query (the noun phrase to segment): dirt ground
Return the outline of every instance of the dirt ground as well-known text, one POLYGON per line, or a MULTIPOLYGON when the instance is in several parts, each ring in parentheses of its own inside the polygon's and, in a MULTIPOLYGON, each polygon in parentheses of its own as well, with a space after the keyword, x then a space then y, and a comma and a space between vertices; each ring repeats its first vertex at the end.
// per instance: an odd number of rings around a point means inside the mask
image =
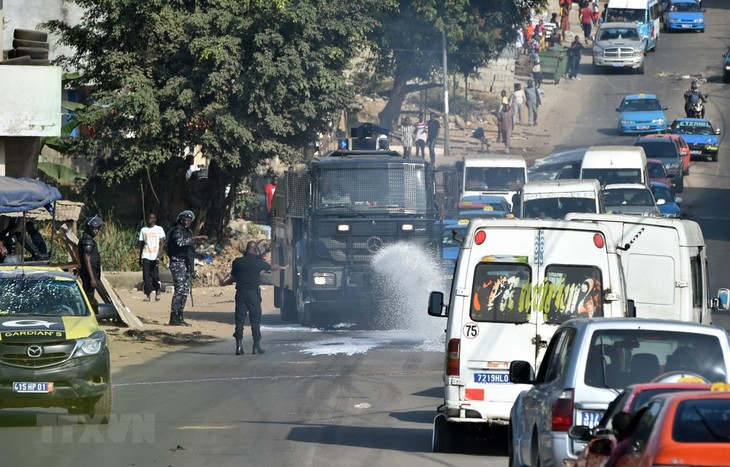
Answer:
MULTIPOLYGON (((101 323, 102 328, 107 332, 112 356, 112 371, 115 372, 126 366, 143 363, 166 353, 177 350, 184 346, 202 345, 222 340, 230 340, 232 353, 234 346, 233 338, 235 285, 223 287, 202 287, 193 289, 194 307, 189 298, 186 306, 185 319, 193 326, 187 327, 168 326, 172 293, 163 293, 159 302, 153 299, 149 302, 142 301, 145 297, 142 291, 127 289, 115 289, 122 301, 145 325, 144 330, 139 331, 105 322, 101 323)), ((264 314, 272 313, 278 315, 278 310, 273 305, 272 286, 262 286, 263 310, 264 314)), ((250 346, 250 329, 247 325, 245 332, 246 345, 250 346)))

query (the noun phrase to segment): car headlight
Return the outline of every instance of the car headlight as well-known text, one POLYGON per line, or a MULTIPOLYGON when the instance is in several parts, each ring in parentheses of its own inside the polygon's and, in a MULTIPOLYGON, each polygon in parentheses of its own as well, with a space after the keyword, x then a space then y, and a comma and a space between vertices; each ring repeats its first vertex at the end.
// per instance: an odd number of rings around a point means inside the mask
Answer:
POLYGON ((107 337, 105 332, 101 331, 96 331, 86 338, 78 339, 75 347, 73 356, 76 357, 89 356, 98 354, 103 350, 106 345, 106 341, 107 337))
POLYGON ((702 18, 699 18, 692 20, 696 23, 702 23, 704 20, 702 18))
POLYGON ((653 119, 652 122, 654 124, 665 124, 665 119, 660 118, 658 119, 653 119))
POLYGON ((597 47, 597 46, 593 48, 593 55, 596 56, 600 56, 603 54, 603 50, 599 47, 597 47))
POLYGON ((312 274, 313 284, 317 286, 332 286, 336 285, 336 274, 329 272, 316 272, 312 274))

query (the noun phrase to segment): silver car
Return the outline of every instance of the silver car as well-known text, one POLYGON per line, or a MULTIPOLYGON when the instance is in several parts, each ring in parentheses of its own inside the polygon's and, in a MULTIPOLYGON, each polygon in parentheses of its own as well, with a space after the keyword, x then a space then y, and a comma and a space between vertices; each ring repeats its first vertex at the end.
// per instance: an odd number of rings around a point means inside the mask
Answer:
POLYGON ((512 383, 534 385, 529 390, 521 392, 512 408, 508 435, 511 466, 571 466, 585 446, 585 442, 569 439, 568 432, 573 425, 596 426, 611 401, 628 385, 654 381, 671 382, 683 378, 700 378, 708 382, 727 382, 730 369, 730 348, 726 331, 716 326, 677 321, 633 318, 608 318, 586 319, 581 318, 568 321, 560 326, 551 339, 536 376, 530 363, 523 361, 511 362, 509 376, 512 383))
POLYGON ((602 192, 606 213, 619 214, 638 215, 660 217, 660 212, 655 199, 651 191, 646 185, 640 184, 610 184, 605 186, 602 192))
POLYGON ((644 62, 646 51, 646 38, 641 38, 641 33, 637 25, 633 23, 621 23, 607 22, 600 25, 596 33, 593 50, 593 66, 598 67, 623 68, 633 69, 640 74, 644 74, 644 62))

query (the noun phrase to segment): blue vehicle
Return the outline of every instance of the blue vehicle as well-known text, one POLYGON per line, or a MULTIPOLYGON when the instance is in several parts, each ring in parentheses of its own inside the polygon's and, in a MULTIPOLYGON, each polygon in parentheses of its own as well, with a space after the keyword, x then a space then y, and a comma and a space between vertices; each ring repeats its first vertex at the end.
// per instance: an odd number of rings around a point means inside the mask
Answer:
POLYGON ((665 31, 673 31, 686 30, 699 31, 704 34, 705 28, 704 12, 696 0, 671 0, 666 4, 663 16, 663 25, 665 31))
POLYGON ((456 262, 461 245, 460 241, 463 240, 469 220, 459 222, 451 220, 444 220, 436 223, 436 232, 441 231, 441 237, 439 245, 442 269, 444 275, 449 276, 453 275, 456 262))
POLYGON ((730 83, 730 47, 727 52, 722 55, 723 59, 723 66, 722 64, 723 72, 723 81, 726 83, 730 83))
POLYGON ((688 145, 690 149, 690 154, 692 158, 700 157, 704 157, 711 161, 717 161, 717 157, 719 150, 719 139, 718 137, 721 133, 720 129, 715 129, 709 121, 705 119, 687 118, 680 118, 673 121, 669 129, 670 133, 681 135, 688 145))
POLYGON ((646 134, 666 131, 668 122, 664 111, 668 108, 662 106, 656 95, 650 94, 636 94, 624 97, 620 105, 616 110, 619 114, 618 121, 618 131, 623 134, 646 134))
POLYGON ((664 183, 656 182, 651 182, 650 187, 654 197, 661 216, 669 218, 681 218, 682 216, 680 205, 682 201, 682 197, 675 197, 672 193, 671 189, 664 183))
POLYGON ((458 212, 466 210, 476 210, 480 209, 487 210, 493 210, 497 211, 510 212, 510 205, 504 197, 493 195, 469 195, 461 198, 457 207, 458 212))

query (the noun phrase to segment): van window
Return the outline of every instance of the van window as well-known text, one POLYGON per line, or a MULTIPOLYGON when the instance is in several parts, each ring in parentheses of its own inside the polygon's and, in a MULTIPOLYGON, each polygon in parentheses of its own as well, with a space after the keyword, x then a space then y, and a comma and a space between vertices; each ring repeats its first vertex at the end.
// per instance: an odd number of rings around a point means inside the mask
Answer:
POLYGON ((617 8, 609 8, 607 12, 607 22, 632 22, 645 23, 645 9, 617 8))
POLYGON ((596 179, 603 185, 614 184, 637 183, 643 183, 641 169, 611 169, 599 168, 593 169, 587 168, 582 170, 581 179, 596 179))
POLYGON ((603 317, 602 278, 601 270, 594 266, 566 265, 551 265, 546 268, 545 286, 541 292, 540 307, 544 315, 545 323, 559 324, 572 318, 581 317, 603 317))
MULTIPOLYGON (((571 197, 573 196, 559 197, 556 193, 556 197, 546 197, 538 199, 523 200, 523 212, 522 214, 524 218, 540 218, 563 219, 568 213, 597 213, 596 201, 594 198, 582 197, 571 197)), ((523 199, 526 197, 523 193, 523 199)))
POLYGON ((690 258, 690 270, 692 286, 692 298, 694 307, 703 307, 703 289, 701 269, 701 257, 698 255, 690 258))
POLYGON ((526 264, 480 262, 475 269, 474 282, 471 299, 470 316, 472 320, 477 321, 512 323, 524 323, 530 320, 530 298, 531 268, 526 264))
POLYGON ((525 183, 525 169, 516 167, 467 167, 465 170, 465 190, 469 191, 478 190, 505 191, 512 191, 520 189, 525 183))

